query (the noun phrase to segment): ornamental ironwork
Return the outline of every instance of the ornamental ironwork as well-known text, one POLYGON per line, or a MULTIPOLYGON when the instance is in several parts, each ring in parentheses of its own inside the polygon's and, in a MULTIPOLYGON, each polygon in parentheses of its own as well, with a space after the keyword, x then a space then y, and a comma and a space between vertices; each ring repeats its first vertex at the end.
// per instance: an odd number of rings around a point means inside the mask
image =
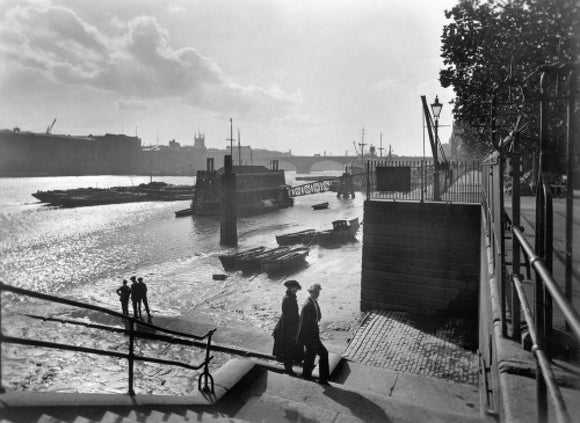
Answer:
POLYGON ((325 180, 323 181, 317 181, 306 184, 293 187, 288 189, 288 193, 289 197, 294 197, 313 194, 324 192, 330 190, 332 186, 332 180, 325 180))

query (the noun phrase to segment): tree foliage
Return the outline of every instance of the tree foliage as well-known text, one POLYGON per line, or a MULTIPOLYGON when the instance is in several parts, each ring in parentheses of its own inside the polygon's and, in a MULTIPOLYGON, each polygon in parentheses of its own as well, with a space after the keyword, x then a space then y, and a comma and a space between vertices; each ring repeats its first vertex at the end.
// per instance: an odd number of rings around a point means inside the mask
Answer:
MULTIPOLYGON (((464 140, 481 150, 491 150, 490 117, 490 101, 493 94, 497 102, 497 140, 513 129, 517 116, 523 117, 528 131, 524 138, 529 148, 537 144, 538 84, 539 77, 529 77, 539 66, 559 62, 576 62, 579 58, 580 36, 580 8, 578 0, 459 0, 458 4, 444 13, 451 22, 443 28, 441 54, 445 66, 440 72, 440 81, 443 87, 451 87, 455 90, 454 111, 457 123, 466 128, 470 138, 464 140)), ((556 102, 552 103, 555 115, 560 116, 551 122, 550 135, 556 138, 563 129, 562 107, 556 102)), ((551 92, 555 98, 566 84, 566 76, 550 85, 551 92)))

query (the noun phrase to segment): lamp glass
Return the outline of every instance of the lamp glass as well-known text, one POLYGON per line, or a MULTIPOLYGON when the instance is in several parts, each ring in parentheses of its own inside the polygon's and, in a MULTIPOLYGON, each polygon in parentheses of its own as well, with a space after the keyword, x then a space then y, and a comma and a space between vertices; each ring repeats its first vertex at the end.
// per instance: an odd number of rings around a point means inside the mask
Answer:
POLYGON ((436 95, 435 102, 431 104, 431 107, 433 115, 435 119, 439 119, 440 115, 443 105, 439 102, 438 97, 436 95))

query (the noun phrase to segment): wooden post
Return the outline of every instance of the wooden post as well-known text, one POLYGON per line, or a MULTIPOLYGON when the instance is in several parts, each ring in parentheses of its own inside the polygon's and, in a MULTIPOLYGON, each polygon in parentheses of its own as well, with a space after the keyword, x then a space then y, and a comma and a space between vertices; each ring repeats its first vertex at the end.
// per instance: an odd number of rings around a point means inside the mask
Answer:
POLYGON ((224 173, 221 177, 221 211, 220 234, 220 244, 225 246, 234 247, 238 246, 237 227, 236 202, 236 185, 235 174, 233 173, 232 156, 227 154, 224 158, 224 173))

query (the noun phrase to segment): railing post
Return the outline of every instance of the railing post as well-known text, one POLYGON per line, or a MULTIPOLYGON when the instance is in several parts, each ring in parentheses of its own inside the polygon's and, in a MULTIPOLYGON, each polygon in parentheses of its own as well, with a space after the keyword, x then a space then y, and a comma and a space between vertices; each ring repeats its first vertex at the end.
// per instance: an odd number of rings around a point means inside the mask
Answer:
MULTIPOLYGON (((566 201, 566 253, 565 276, 565 295, 570 304, 572 301, 573 243, 574 191, 574 163, 575 159, 574 150, 576 131, 576 122, 574 118, 574 106, 576 98, 577 84, 575 71, 570 71, 568 77, 567 128, 566 140, 567 144, 567 164, 566 201)), ((566 331, 571 328, 566 320, 566 331)))
MULTIPOLYGON (((540 257, 544 257, 544 246, 545 226, 543 223, 545 218, 544 213, 544 190, 543 169, 545 164, 543 158, 546 141, 544 139, 546 126, 545 115, 547 102, 545 90, 545 71, 540 74, 540 91, 539 130, 538 159, 537 163, 536 186, 536 252, 540 257)), ((535 312, 536 328, 538 339, 538 343, 543 344, 545 338, 545 316, 544 291, 543 282, 541 276, 535 270, 535 312)), ((536 393, 538 422, 542 422, 547 421, 547 390, 545 381, 538 360, 536 366, 536 393)), ((538 347, 543 348, 542 344, 538 347)))
POLYGON ((211 342, 213 331, 208 332, 208 341, 206 347, 206 355, 204 365, 204 369, 198 380, 198 390, 205 392, 209 392, 214 393, 214 381, 209 371, 209 363, 211 358, 210 356, 211 346, 211 342), (208 379, 211 383, 211 389, 208 385, 208 379), (203 381, 205 387, 201 387, 203 381))
MULTIPOLYGON (((520 155, 515 153, 510 156, 510 173, 512 180, 512 227, 520 227, 520 155)), ((512 326, 511 335, 512 339, 519 341, 521 335, 520 330, 520 304, 518 295, 515 287, 512 281, 510 285, 511 291, 511 316, 512 326)), ((520 273, 520 246, 516 236, 512 232, 512 273, 519 277, 520 273)))
POLYGON ((421 160, 420 175, 420 188, 421 192, 420 197, 420 202, 423 203, 424 201, 424 160, 421 160))
POLYGON ((504 221, 503 195, 504 155, 498 155, 496 166, 491 166, 494 168, 493 195, 493 209, 495 264, 494 271, 494 275, 499 287, 502 336, 507 337, 507 321, 506 316, 507 290, 505 274, 504 221))
POLYGON ((134 384, 134 340, 135 322, 134 318, 129 318, 129 350, 128 365, 129 369, 128 380, 128 395, 134 396, 135 394, 133 386, 134 384))

